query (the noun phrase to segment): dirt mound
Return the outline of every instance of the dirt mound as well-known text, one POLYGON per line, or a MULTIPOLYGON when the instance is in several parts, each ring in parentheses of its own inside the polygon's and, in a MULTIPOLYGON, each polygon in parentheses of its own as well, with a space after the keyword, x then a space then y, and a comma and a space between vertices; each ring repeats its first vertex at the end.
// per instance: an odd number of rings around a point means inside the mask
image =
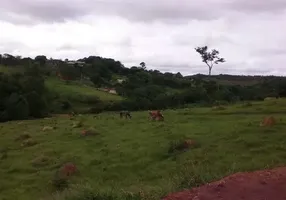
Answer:
POLYGON ((60 170, 61 175, 63 175, 67 177, 71 176, 72 175, 73 175, 78 172, 78 170, 75 164, 71 163, 67 163, 63 165, 60 170))
POLYGON ((260 122, 260 126, 272 126, 276 124, 276 121, 274 117, 272 116, 268 117, 265 117, 261 123, 260 122))
POLYGON ((97 131, 92 128, 88 129, 85 129, 81 131, 81 136, 94 136, 99 134, 97 131))
POLYGON ((269 170, 259 171, 248 173, 238 173, 227 177, 219 181, 215 182, 190 190, 184 191, 177 193, 168 195, 161 200, 286 200, 286 167, 269 170))

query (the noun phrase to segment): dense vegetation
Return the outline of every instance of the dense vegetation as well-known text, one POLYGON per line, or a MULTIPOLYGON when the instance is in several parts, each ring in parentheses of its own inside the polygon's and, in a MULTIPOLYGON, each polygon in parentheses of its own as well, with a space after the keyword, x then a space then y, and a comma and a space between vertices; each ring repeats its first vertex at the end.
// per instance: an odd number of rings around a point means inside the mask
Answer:
POLYGON ((14 73, 10 75, 5 73, 0 74, 0 97, 1 95, 0 104, 0 122, 3 121, 23 119, 30 117, 43 117, 46 113, 47 109, 47 105, 45 96, 46 90, 44 83, 44 80, 39 71, 37 67, 28 67, 24 73, 14 73))
POLYGON ((74 110, 78 112, 88 112, 96 113, 105 110, 115 111, 124 109, 131 110, 161 109, 181 107, 187 104, 192 104, 207 105, 233 103, 239 101, 262 100, 267 97, 282 97, 286 95, 286 79, 282 77, 265 77, 257 76, 253 77, 224 75, 212 76, 197 75, 184 77, 179 73, 175 74, 169 73, 162 73, 156 70, 147 70, 144 61, 140 65, 129 68, 124 67, 120 62, 110 59, 93 56, 81 59, 76 62, 72 63, 65 61, 53 59, 47 59, 46 56, 39 55, 33 59, 17 57, 8 54, 0 55, 0 63, 3 71, 12 73, 2 73, 0 83, 1 102, 0 103, 0 117, 2 121, 14 119, 21 119, 29 117, 39 117, 51 112, 59 113, 74 110), (94 90, 94 95, 87 95, 81 94, 74 90, 76 87, 80 87, 83 91, 83 87, 92 88, 102 88, 106 87, 113 88, 117 91, 118 95, 110 95, 106 98, 101 98, 105 92, 94 90), (24 111, 20 114, 12 114, 15 109, 24 111), (62 77, 60 82, 58 76, 62 77), (118 81, 120 78, 122 82, 118 81))

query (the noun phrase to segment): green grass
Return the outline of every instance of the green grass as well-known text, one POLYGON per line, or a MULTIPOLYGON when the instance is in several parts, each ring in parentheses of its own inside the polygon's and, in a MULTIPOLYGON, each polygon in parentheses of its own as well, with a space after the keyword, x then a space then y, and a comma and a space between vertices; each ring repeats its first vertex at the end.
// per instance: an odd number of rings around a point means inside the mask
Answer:
MULTIPOLYGON (((7 157, 0 160, 0 199, 12 200, 26 200, 43 198, 48 199, 85 199, 83 198, 70 198, 83 190, 92 191, 92 196, 102 197, 96 199, 128 199, 125 193, 145 193, 145 199, 158 199, 167 193, 199 185, 239 171, 247 171, 286 165, 286 147, 285 134, 286 116, 281 112, 285 112, 286 100, 277 100, 255 103, 251 106, 234 105, 220 111, 215 111, 210 108, 191 108, 164 111, 165 122, 151 122, 147 120, 148 112, 134 112, 132 120, 123 120, 115 113, 105 113, 94 117, 90 115, 80 116, 75 120, 83 120, 85 127, 93 127, 100 135, 83 138, 79 136, 82 128, 71 128, 73 121, 63 117, 48 119, 4 123, 0 125, 0 147, 7 150, 7 157), (71 179, 71 191, 50 197, 55 192, 50 183, 55 172, 64 162, 72 162, 76 164, 80 173, 71 179), (170 143, 185 138, 192 139, 198 143, 198 147, 185 152, 169 154, 170 143), (29 134, 37 144, 30 147, 21 147, 21 141, 14 141, 22 133, 29 134), (263 117, 272 115, 278 119, 278 124, 271 128, 260 127, 259 124, 263 117), (43 156, 49 159, 43 166, 33 166, 33 160, 43 156), (47 125, 56 126, 58 129, 43 132, 42 128, 47 125)), ((131 197, 130 199, 141 199, 137 197, 131 197)), ((89 193, 84 192, 86 199, 89 193)))
POLYGON ((111 94, 106 92, 100 91, 92 87, 79 84, 80 83, 72 82, 72 81, 67 84, 63 81, 59 80, 55 78, 50 78, 45 81, 47 87, 56 92, 64 96, 75 99, 82 96, 91 96, 89 97, 95 96, 100 98, 100 100, 105 101, 115 101, 122 100, 122 97, 118 95, 111 94))
MULTIPOLYGON (((75 81, 71 81, 67 84, 63 81, 59 80, 59 79, 54 77, 52 78, 49 77, 45 82, 47 87, 53 91, 54 91, 60 94, 61 96, 76 100, 79 98, 86 97, 93 97, 95 96, 100 98, 100 100, 105 101, 116 101, 124 99, 121 96, 112 94, 106 92, 100 91, 90 86, 84 85, 79 83, 75 81)), ((20 67, 7 67, 0 65, 0 72, 9 73, 18 72, 22 72, 24 68, 20 67)))
POLYGON ((1 65, 0 66, 0 72, 7 73, 22 72, 23 72, 23 68, 21 67, 16 67, 18 66, 14 67, 9 67, 1 65))

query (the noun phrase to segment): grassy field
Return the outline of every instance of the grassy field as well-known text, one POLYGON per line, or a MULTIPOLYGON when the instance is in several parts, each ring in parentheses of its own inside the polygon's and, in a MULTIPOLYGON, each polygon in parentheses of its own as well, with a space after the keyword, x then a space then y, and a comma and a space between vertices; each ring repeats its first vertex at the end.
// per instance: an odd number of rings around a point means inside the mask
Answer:
MULTIPOLYGON (((52 90, 53 91, 58 93, 62 96, 67 98, 73 100, 83 99, 83 97, 98 97, 103 101, 116 101, 124 99, 121 96, 112 94, 106 92, 100 91, 90 86, 86 86, 82 84, 72 81, 67 84, 63 81, 60 80, 56 77, 50 77, 46 79, 46 86, 52 90)), ((18 67, 7 67, 0 65, 0 72, 9 73, 18 72, 22 72, 24 68, 18 67)))
POLYGON ((122 199, 158 199, 167 193, 199 185, 239 171, 245 171, 276 167, 286 164, 286 143, 285 136, 286 118, 285 114, 286 100, 273 100, 258 103, 234 105, 216 110, 209 108, 187 108, 179 110, 164 110, 165 122, 149 122, 147 112, 134 112, 132 120, 119 119, 118 113, 104 113, 96 116, 84 115, 71 120, 63 116, 46 119, 4 123, 0 125, 0 144, 1 150, 0 159, 0 200, 56 199, 60 200, 101 199, 105 200, 122 199), (70 189, 62 193, 57 193, 51 182, 57 169, 65 162, 73 162, 80 171, 70 179, 70 189), (186 139, 190 139, 199 144, 185 152, 169 152, 172 142, 186 139), (277 125, 270 127, 260 127, 259 124, 263 117, 273 115, 277 120, 277 125), (22 134, 31 136, 30 141, 37 142, 33 146, 23 147, 21 140, 14 140, 22 134), (98 134, 94 136, 80 137, 80 132, 85 128, 92 127, 98 134), (83 128, 72 128, 72 123, 78 120, 83 120, 83 128), (55 126, 55 130, 42 131, 43 126, 55 126), (134 194, 140 194, 145 198, 140 198, 134 194))
POLYGON ((63 96, 66 96, 72 98, 77 98, 81 96, 96 96, 100 98, 101 100, 106 101, 113 101, 122 100, 122 97, 116 95, 101 91, 89 86, 85 86, 74 82, 71 82, 67 84, 64 82, 55 78, 49 78, 51 79, 47 79, 45 83, 46 83, 47 87, 60 94, 63 96))
POLYGON ((8 67, 1 65, 0 66, 0 72, 6 73, 21 72, 23 71, 23 68, 19 67, 8 67))

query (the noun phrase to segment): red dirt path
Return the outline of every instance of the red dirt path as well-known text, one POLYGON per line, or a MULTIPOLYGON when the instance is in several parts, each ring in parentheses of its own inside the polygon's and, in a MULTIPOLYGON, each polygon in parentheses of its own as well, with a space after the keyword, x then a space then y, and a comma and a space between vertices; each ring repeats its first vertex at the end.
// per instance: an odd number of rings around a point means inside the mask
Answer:
POLYGON ((168 195, 161 200, 286 200, 286 167, 282 168, 278 168, 271 170, 258 171, 254 172, 238 173, 232 175, 224 178, 218 181, 204 185, 200 187, 168 195))

